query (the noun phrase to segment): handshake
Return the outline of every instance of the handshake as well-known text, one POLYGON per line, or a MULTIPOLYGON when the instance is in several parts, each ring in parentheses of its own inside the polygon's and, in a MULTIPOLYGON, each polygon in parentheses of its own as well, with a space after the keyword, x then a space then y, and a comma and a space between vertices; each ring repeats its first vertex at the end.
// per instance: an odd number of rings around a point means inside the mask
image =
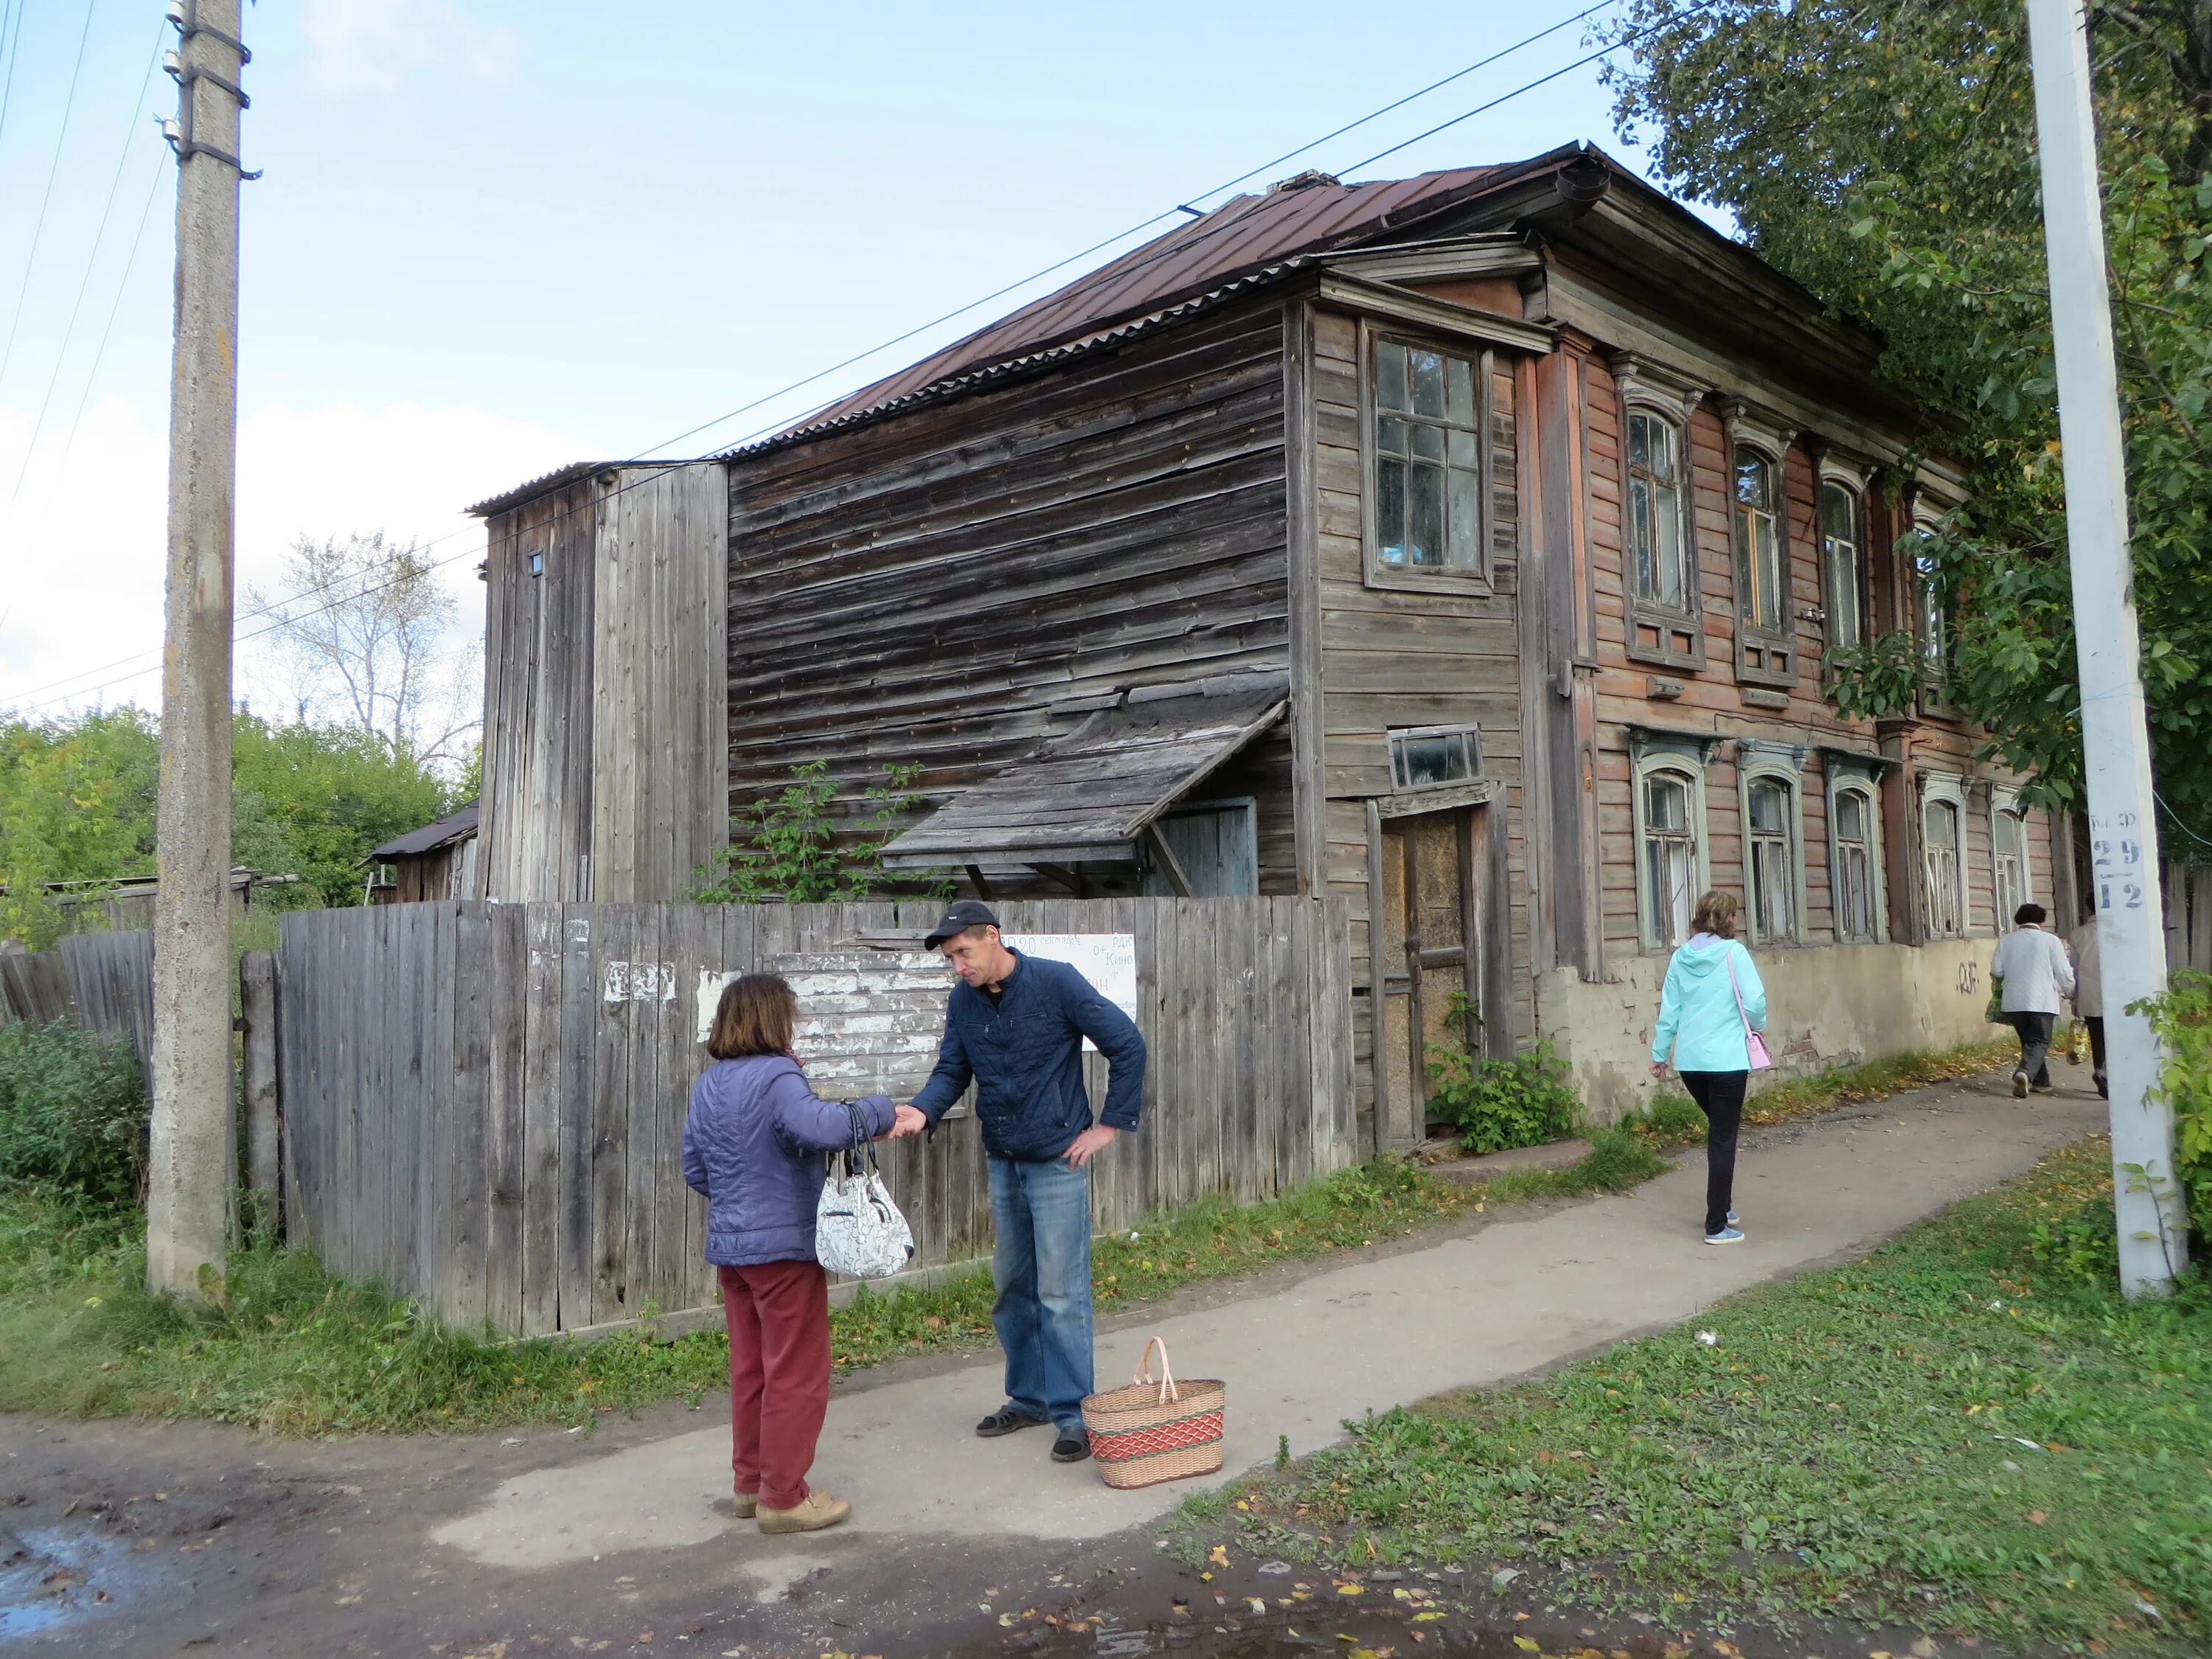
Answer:
POLYGON ((892 1127, 878 1139, 896 1140, 921 1133, 928 1127, 926 1115, 910 1104, 899 1104, 895 1107, 895 1116, 892 1127))

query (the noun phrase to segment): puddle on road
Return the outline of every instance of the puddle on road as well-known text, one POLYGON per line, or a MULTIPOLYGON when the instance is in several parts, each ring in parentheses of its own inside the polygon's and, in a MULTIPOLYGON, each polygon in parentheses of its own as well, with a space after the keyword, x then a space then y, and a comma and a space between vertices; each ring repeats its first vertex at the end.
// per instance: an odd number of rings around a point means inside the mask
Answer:
POLYGON ((112 1610, 153 1578, 148 1565, 137 1559, 126 1543, 87 1528, 51 1528, 0 1532, 0 1641, 43 1633, 112 1610))

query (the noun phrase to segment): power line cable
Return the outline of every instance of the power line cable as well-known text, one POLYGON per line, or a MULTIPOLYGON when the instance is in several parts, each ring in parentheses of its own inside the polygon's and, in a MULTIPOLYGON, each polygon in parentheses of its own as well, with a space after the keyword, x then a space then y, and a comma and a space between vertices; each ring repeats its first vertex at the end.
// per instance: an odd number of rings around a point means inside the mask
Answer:
MULTIPOLYGON (((1127 237, 1138 231, 1172 216, 1178 209, 1169 209, 1124 231, 1093 245, 1090 247, 1030 275, 1003 287, 941 317, 908 330, 866 350, 847 358, 824 369, 758 398, 754 399, 708 422, 699 424, 670 439, 652 446, 626 460, 608 464, 614 466, 638 465, 645 461, 655 450, 664 448, 722 424, 738 416, 784 397, 842 368, 876 355, 956 317, 1023 287, 1043 276, 1050 274, 1071 264, 1127 237)), ((1594 5, 1494 53, 1462 70, 1436 83, 1423 92, 1413 94, 1339 129, 1320 139, 1261 164, 1248 172, 1200 194, 1195 199, 1203 200, 1206 197, 1217 194, 1287 160, 1291 159, 1318 144, 1351 131, 1420 96, 1426 91, 1451 82, 1475 69, 1496 61, 1542 39, 1574 22, 1578 21, 1617 2, 1617 0, 1601 0, 1601 4, 1594 5)), ((1437 131, 1457 124, 1488 109, 1496 107, 1511 99, 1549 82, 1574 68, 1582 66, 1631 43, 1641 34, 1629 36, 1567 68, 1553 71, 1490 100, 1484 105, 1431 131, 1437 131)), ((234 644, 245 643, 260 637, 290 622, 300 620, 301 616, 315 614, 334 609, 338 605, 371 596, 384 590, 407 578, 398 578, 387 582, 375 584, 349 595, 341 595, 326 605, 310 611, 290 617, 279 616, 265 627, 246 635, 234 636, 234 644)), ((126 683, 152 671, 151 665, 105 684, 64 692, 58 696, 46 698, 43 702, 16 702, 12 706, 19 712, 34 712, 38 709, 106 690, 114 685, 126 683)), ((1196 241, 1233 227, 1238 221, 1202 234, 1200 237, 1176 242, 1136 266, 1125 267, 1115 273, 1117 277, 1127 275, 1131 271, 1170 253, 1184 252, 1196 241)), ((331 583, 275 601, 269 605, 240 617, 240 621, 247 620, 255 616, 273 615, 283 606, 325 591, 336 583, 331 583)), ((620 486, 613 494, 618 495, 653 481, 689 463, 677 462, 620 486)), ((789 419, 781 418, 767 426, 759 428, 738 441, 739 446, 773 431, 784 428, 793 423, 789 419)), ((432 569, 441 568, 473 555, 475 549, 466 549, 445 559, 434 562, 428 568, 432 569)), ((85 677, 83 673, 66 677, 61 681, 52 682, 46 686, 35 688, 25 696, 33 696, 53 687, 70 684, 85 677)), ((158 656, 158 651, 141 653, 106 665, 102 668, 84 672, 88 673, 106 672, 106 667, 116 667, 146 656, 158 656)), ((465 530, 455 530, 422 546, 426 549, 435 546, 454 536, 465 533, 465 530)), ((1402 144, 1379 154, 1387 155, 1406 147, 1402 144)), ((1419 142, 1419 137, 1431 135, 1423 133, 1407 143, 1419 142)), ((801 422, 811 416, 802 414, 798 419, 801 422)), ((1077 288, 1077 294, 1085 290, 1081 288, 1077 288)), ((817 405, 817 410, 828 405, 817 405)), ((1646 30, 1639 33, 1647 33, 1651 31, 1646 30)))
POLYGON ((67 94, 53 157, 29 248, 5 348, 0 349, 0 383, 3 383, 16 339, 25 301, 35 264, 53 189, 65 149, 68 131, 92 23, 99 0, 88 0, 85 21, 67 94))
POLYGON ((20 57, 19 42, 23 15, 28 0, 20 0, 10 7, 0 7, 0 53, 7 56, 8 66, 4 81, 0 81, 0 135, 4 135, 6 118, 12 104, 12 88, 16 64, 20 57), (9 21, 10 9, 14 15, 12 31, 9 21))
POLYGON ((64 466, 70 453, 132 274, 151 210, 167 171, 166 153, 157 150, 155 167, 121 276, 66 435, 58 469, 64 466))
POLYGON ((67 352, 92 278, 116 199, 138 130, 139 105, 143 104, 152 76, 161 61, 163 42, 169 27, 166 17, 159 27, 141 84, 134 99, 131 117, 81 281, 65 327, 10 497, 11 503, 20 496, 54 393, 65 366, 67 352))

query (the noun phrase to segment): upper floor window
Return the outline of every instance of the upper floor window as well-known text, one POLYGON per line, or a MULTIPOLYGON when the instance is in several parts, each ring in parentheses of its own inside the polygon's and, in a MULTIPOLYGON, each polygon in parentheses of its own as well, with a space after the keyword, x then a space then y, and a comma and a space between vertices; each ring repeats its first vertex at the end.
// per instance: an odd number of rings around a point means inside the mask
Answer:
POLYGON ((1879 867, 1875 841, 1877 817, 1872 795, 1868 789, 1856 786, 1837 788, 1831 805, 1831 835, 1836 931, 1839 941, 1871 942, 1877 938, 1876 921, 1879 902, 1876 872, 1879 867))
POLYGON ((1747 780, 1746 805, 1751 919, 1755 937, 1763 943, 1793 939, 1796 936, 1797 856, 1793 787, 1780 777, 1756 774, 1747 780))
POLYGON ((1735 455, 1736 541, 1743 622, 1752 629, 1777 635, 1786 630, 1786 586, 1778 468, 1769 458, 1753 448, 1739 446, 1735 455))
POLYGON ((1389 747, 1394 790, 1403 791, 1440 787, 1472 781, 1480 774, 1480 736, 1473 727, 1423 727, 1390 732, 1389 747))
POLYGON ((1847 650, 1859 647, 1865 641, 1865 574, 1863 502, 1859 491, 1832 479, 1824 483, 1821 494, 1822 543, 1827 583, 1827 638, 1831 647, 1847 650))
POLYGON ((2030 901, 2027 835, 2023 818, 2018 811, 2001 805, 1992 814, 1995 887, 1997 930, 2001 933, 2012 929, 2015 910, 2030 901))
POLYGON ((1480 386, 1483 365, 1473 356, 1384 339, 1375 343, 1374 507, 1375 560, 1385 570, 1481 577, 1486 576, 1483 529, 1484 489, 1480 386))
POLYGON ((1637 596, 1644 602, 1674 610, 1688 610, 1692 592, 1683 533, 1681 447, 1677 428, 1657 414, 1636 410, 1629 416, 1629 514, 1637 596))
POLYGON ((1966 930, 1962 833, 1963 814, 1957 800, 1930 797, 1923 803, 1923 860, 1928 905, 1928 932, 1932 938, 1962 938, 1966 930))

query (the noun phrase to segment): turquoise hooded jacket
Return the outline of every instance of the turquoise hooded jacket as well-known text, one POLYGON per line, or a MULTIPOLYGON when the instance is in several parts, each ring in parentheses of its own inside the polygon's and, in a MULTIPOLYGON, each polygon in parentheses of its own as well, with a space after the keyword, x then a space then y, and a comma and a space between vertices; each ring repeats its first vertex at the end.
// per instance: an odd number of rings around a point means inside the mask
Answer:
POLYGON ((1766 1017, 1766 993, 1748 951, 1740 942, 1698 933, 1674 951, 1665 978, 1659 1018, 1654 1032, 1651 1057, 1655 1065, 1671 1061, 1677 1072, 1741 1072, 1748 1070, 1748 1052, 1744 1033, 1746 1018, 1753 1030, 1764 1031, 1766 1017), (1739 1016, 1736 992, 1741 991, 1742 1012, 1739 1016), (1729 969, 1735 970, 1733 989, 1729 969))

